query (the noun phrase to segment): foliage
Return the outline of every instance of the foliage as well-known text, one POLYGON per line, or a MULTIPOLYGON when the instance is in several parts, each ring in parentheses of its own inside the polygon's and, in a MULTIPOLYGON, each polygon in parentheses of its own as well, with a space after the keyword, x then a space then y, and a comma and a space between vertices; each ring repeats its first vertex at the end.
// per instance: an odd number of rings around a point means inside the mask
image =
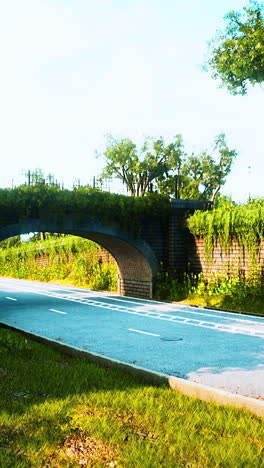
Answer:
POLYGON ((81 187, 72 191, 60 188, 56 186, 38 185, 33 186, 23 185, 12 189, 0 189, 0 224, 15 224, 22 218, 39 218, 43 220, 47 219, 62 224, 67 216, 73 216, 76 223, 99 222, 103 224, 118 225, 121 229, 128 230, 132 233, 137 234, 140 230, 142 224, 146 218, 155 216, 162 220, 168 216, 170 211, 169 198, 161 195, 151 194, 143 198, 137 198, 100 191, 96 189, 81 187))
POLYGON ((253 257, 257 250, 264 235, 264 199, 255 199, 250 201, 246 204, 236 206, 232 203, 228 202, 220 204, 219 207, 209 211, 196 211, 188 220, 188 227, 193 235, 204 238, 206 250, 209 255, 212 251, 213 247, 218 240, 224 250, 227 251, 231 243, 233 238, 237 239, 240 245, 248 249, 253 257))
POLYGON ((135 143, 128 139, 116 140, 112 137, 108 137, 106 148, 104 155, 106 165, 102 174, 103 178, 113 176, 118 178, 126 185, 132 196, 145 195, 147 191, 152 191, 156 189, 162 193, 179 198, 202 199, 209 199, 214 200, 221 187, 225 182, 227 176, 230 172, 233 161, 236 156, 236 151, 228 148, 224 133, 216 136, 213 152, 205 151, 198 155, 187 155, 184 150, 182 138, 179 134, 167 145, 162 137, 156 141, 149 138, 145 140, 141 149, 137 150, 135 143), (217 153, 216 158, 213 156, 217 153))
POLYGON ((82 466, 97 467, 147 468, 162 467, 170 468, 191 467, 203 468, 220 467, 262 466, 264 439, 263 423, 261 419, 245 411, 197 400, 183 395, 168 388, 148 385, 139 379, 113 369, 102 369, 82 359, 73 358, 55 351, 41 344, 33 342, 21 334, 5 329, 0 329, 0 352, 1 356, 0 379, 0 466, 5 468, 74 467, 82 466), (237 449, 243 443, 243 450, 237 449))
POLYGON ((74 236, 67 236, 56 240, 56 238, 51 238, 44 241, 24 242, 20 246, 7 249, 2 247, 2 243, 0 243, 0 271, 2 276, 44 281, 57 281, 78 286, 86 287, 98 290, 110 290, 112 291, 117 289, 117 268, 113 261, 109 264, 100 263, 100 247, 92 241, 74 236), (38 266, 36 259, 44 261, 44 266, 38 266))
POLYGON ((185 273, 182 277, 176 278, 171 274, 165 273, 159 275, 157 281, 155 289, 155 298, 159 300, 178 301, 186 302, 193 305, 200 306, 215 307, 221 309, 227 309, 235 311, 241 311, 249 313, 264 315, 264 278, 259 274, 253 274, 246 278, 235 276, 231 277, 220 275, 216 275, 210 278, 205 279, 202 273, 198 275, 185 273))
POLYGON ((209 44, 210 52, 210 57, 207 63, 207 69, 209 68, 213 74, 213 78, 220 78, 224 87, 225 85, 232 94, 246 94, 248 83, 253 85, 264 82, 264 33, 263 10, 263 3, 258 3, 252 0, 247 7, 244 7, 242 13, 231 11, 226 15, 227 25, 225 31, 217 34, 215 39, 209 44))
POLYGON ((230 172, 234 160, 237 154, 235 150, 230 150, 227 145, 224 134, 219 134, 215 140, 212 153, 207 150, 198 155, 193 154, 189 156, 183 153, 178 161, 171 162, 170 171, 167 177, 160 177, 158 185, 162 193, 172 194, 176 183, 177 183, 177 192, 178 198, 188 199, 201 199, 215 201, 217 195, 220 189, 225 183, 227 177, 230 172))
POLYGON ((163 138, 157 140, 146 138, 141 149, 137 152, 136 144, 129 139, 116 140, 110 134, 107 138, 106 149, 104 153, 106 164, 102 174, 103 178, 114 176, 121 180, 126 186, 132 196, 144 196, 147 191, 151 191, 151 184, 159 177, 168 172, 172 161, 178 161, 182 152, 182 141, 180 135, 176 136, 173 142, 166 146, 163 138))

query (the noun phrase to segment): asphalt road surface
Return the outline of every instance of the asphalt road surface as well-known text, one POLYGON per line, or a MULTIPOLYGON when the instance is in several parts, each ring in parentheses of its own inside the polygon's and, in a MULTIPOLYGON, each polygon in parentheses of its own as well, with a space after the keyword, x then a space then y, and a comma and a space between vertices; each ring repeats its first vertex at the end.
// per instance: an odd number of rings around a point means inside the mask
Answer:
POLYGON ((170 304, 121 296, 79 288, 0 277, 0 322, 77 348, 168 375, 176 376, 252 397, 264 398, 264 318, 212 310, 195 308, 179 304, 170 304))

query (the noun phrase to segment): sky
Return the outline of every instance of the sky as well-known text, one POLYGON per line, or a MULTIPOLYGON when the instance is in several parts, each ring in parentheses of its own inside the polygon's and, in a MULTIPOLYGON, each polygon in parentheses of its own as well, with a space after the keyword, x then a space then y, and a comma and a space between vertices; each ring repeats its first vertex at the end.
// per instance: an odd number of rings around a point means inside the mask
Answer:
POLYGON ((217 31, 225 28, 224 15, 231 10, 240 11, 248 3, 244 0, 102 0, 0 0, 0 187, 9 187, 25 182, 24 172, 40 168, 46 173, 52 173, 70 189, 75 178, 84 183, 91 183, 93 176, 98 176, 103 168, 103 158, 95 158, 95 152, 104 153, 106 133, 118 138, 129 137, 140 146, 145 136, 162 137, 169 143, 176 134, 182 134, 186 149, 198 153, 207 148, 211 148, 217 134, 224 131, 229 146, 239 153, 222 192, 241 204, 251 197, 264 197, 263 174, 264 170, 263 139, 263 105, 264 91, 259 85, 249 89, 248 96, 232 96, 202 69, 210 40, 217 31))

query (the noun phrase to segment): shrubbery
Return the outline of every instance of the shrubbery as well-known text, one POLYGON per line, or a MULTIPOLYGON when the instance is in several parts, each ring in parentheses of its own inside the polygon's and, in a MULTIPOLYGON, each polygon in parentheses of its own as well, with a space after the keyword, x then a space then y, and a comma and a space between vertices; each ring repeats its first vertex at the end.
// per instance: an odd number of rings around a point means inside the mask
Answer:
POLYGON ((77 223, 81 223, 89 221, 99 221, 102 223, 117 223, 122 229, 127 230, 133 233, 138 233, 145 218, 150 217, 167 218, 170 211, 169 197, 167 196, 149 193, 144 197, 132 197, 100 191, 97 189, 82 187, 71 191, 54 186, 40 185, 31 186, 23 185, 13 189, 0 189, 0 224, 13 224, 24 218, 43 218, 47 217, 57 223, 63 224, 64 220, 68 215, 73 216, 77 223))
POLYGON ((115 264, 105 264, 98 261, 98 252, 100 247, 92 241, 73 236, 67 236, 65 237, 56 239, 52 238, 44 241, 30 242, 24 242, 20 246, 8 248, 0 248, 0 274, 4 276, 43 281, 59 281, 74 285, 87 287, 92 289, 117 290, 117 269, 115 264), (36 259, 38 257, 47 258, 47 264, 43 267, 38 267, 36 259))
POLYGON ((210 254, 215 243, 219 241, 223 249, 227 251, 232 242, 233 238, 236 238, 241 246, 243 246, 249 250, 253 257, 261 241, 264 237, 264 199, 255 199, 244 205, 236 205, 231 202, 225 202, 221 204, 216 208, 210 211, 196 211, 188 220, 188 227, 194 236, 202 237, 205 241, 206 251, 210 254))
POLYGON ((186 273, 180 277, 176 278, 166 272, 158 276, 155 289, 155 298, 159 300, 174 301, 183 301, 193 305, 219 308, 259 314, 264 314, 264 279, 258 274, 253 274, 247 278, 236 276, 231 277, 225 276, 216 276, 208 279, 204 277, 202 273, 197 275, 186 273))

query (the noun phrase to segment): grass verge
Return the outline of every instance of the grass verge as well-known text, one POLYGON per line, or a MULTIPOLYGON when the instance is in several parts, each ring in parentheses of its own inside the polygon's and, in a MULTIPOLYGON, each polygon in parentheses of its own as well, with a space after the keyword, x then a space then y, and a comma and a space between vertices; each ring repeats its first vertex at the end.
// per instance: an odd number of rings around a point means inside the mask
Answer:
POLYGON ((147 385, 139 379, 125 374, 120 371, 100 368, 82 359, 73 358, 59 353, 44 345, 30 341, 25 335, 0 327, 0 466, 4 468, 23 468, 34 467, 57 468, 85 466, 89 467, 170 468, 188 467, 193 468, 220 467, 224 468, 249 467, 259 468, 264 466, 264 425, 261 419, 247 412, 232 408, 203 402, 177 393, 167 388, 147 385))

